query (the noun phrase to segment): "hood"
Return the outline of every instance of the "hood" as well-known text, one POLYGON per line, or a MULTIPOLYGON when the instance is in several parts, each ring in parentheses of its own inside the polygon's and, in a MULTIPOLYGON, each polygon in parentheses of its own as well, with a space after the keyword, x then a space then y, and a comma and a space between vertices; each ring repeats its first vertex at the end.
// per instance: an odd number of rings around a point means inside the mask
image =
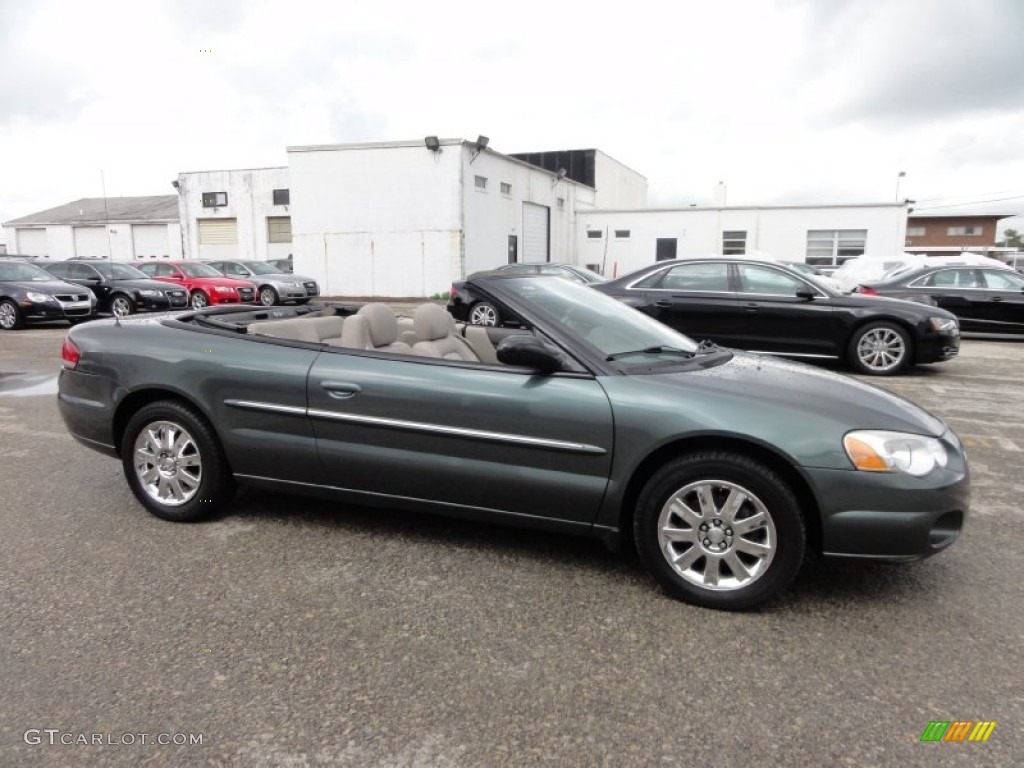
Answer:
POLYGON ((89 288, 67 282, 54 278, 55 279, 44 281, 6 281, 0 282, 0 286, 11 286, 23 291, 31 291, 50 295, 55 294, 92 294, 89 288))

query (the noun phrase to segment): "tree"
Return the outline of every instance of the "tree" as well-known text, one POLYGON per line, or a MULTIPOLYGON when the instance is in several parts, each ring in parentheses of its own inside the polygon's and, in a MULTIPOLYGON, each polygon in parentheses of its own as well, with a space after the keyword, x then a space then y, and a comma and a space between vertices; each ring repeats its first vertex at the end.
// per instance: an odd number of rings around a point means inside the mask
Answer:
POLYGON ((996 245, 1004 247, 1013 247, 1024 251, 1024 234, 1013 228, 1007 228, 1004 232, 1003 240, 996 245))

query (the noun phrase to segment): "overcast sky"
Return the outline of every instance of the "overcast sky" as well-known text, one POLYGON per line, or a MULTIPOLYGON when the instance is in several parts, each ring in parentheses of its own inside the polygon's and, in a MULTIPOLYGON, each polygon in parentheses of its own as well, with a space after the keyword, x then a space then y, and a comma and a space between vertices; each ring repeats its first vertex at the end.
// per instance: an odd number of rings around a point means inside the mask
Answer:
POLYGON ((288 145, 417 139, 427 134, 472 139, 484 133, 498 152, 596 147, 648 178, 651 206, 710 203, 716 182, 725 181, 729 204, 884 202, 896 199, 898 172, 905 171, 898 194, 916 199, 918 208, 981 201, 976 210, 1024 213, 1024 2, 1017 0, 638 0, 612 3, 519 0, 515 2, 248 0, 0 0, 0 222, 87 196, 108 196, 173 194, 170 182, 181 171, 285 165, 288 145))

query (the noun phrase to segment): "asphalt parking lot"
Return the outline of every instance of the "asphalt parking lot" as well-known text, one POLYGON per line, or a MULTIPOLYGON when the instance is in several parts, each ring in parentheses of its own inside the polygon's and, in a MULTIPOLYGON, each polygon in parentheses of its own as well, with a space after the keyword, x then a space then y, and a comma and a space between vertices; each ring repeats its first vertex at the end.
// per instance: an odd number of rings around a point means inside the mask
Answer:
POLYGON ((936 558, 909 566, 811 565, 783 598, 753 613, 729 614, 695 608, 665 597, 633 559, 609 553, 597 542, 388 511, 347 508, 266 493, 242 492, 228 515, 204 524, 174 525, 150 516, 133 500, 116 461, 87 450, 68 437, 55 407, 55 381, 63 326, 0 334, 0 765, 407 766, 648 765, 1024 765, 1024 506, 1024 342, 966 339, 958 359, 876 383, 909 397, 947 419, 968 446, 974 483, 972 516, 962 539, 936 558), (986 743, 920 743, 929 721, 997 721, 986 743))

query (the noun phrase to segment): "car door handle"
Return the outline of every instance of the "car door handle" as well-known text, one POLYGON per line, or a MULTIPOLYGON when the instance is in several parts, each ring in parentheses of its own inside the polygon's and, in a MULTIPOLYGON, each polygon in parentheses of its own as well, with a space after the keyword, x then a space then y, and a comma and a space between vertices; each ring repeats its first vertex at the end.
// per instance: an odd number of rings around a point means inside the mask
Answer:
POLYGON ((991 298, 991 300, 995 302, 999 302, 1003 301, 1003 298, 999 296, 996 296, 991 298))
POLYGON ((337 399, 348 399, 361 392, 361 388, 358 384, 347 382, 325 380, 321 382, 321 387, 327 392, 330 397, 337 399))
POLYGON ((749 312, 755 312, 759 311, 760 305, 752 302, 745 304, 745 309, 749 312))
POLYGON ((672 306, 672 303, 668 300, 661 299, 655 302, 655 306, 662 308, 667 308, 672 306))

